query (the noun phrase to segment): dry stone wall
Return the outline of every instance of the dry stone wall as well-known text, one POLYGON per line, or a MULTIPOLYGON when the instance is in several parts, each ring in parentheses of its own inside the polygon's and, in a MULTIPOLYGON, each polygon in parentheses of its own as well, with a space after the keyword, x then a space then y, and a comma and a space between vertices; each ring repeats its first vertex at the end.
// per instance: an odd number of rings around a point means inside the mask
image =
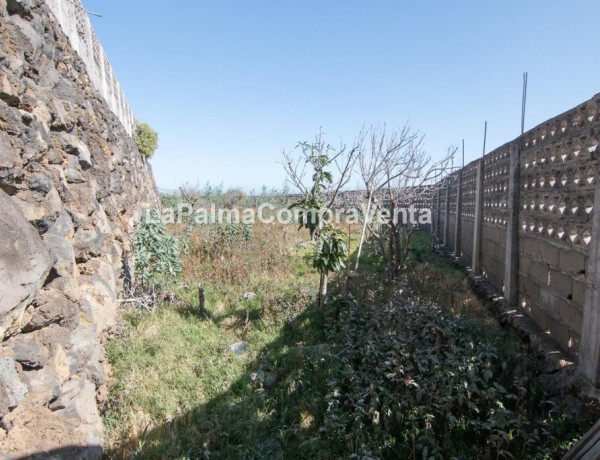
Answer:
POLYGON ((41 0, 0 0, 0 211, 0 405, 0 458, 23 458, 36 454, 58 458, 99 458, 102 454, 102 425, 98 410, 106 395, 107 370, 102 338, 110 333, 116 319, 117 297, 121 292, 130 261, 132 229, 146 205, 159 202, 150 166, 141 158, 127 129, 94 86, 87 68, 47 4, 41 0))
POLYGON ((85 64, 92 86, 103 98, 129 134, 133 133, 135 122, 134 116, 126 97, 114 73, 107 57, 92 27, 87 14, 82 5, 80 0, 45 0, 52 13, 69 39, 70 44, 85 64))
MULTIPOLYGON (((598 179, 600 126, 600 94, 573 109, 545 122, 446 178, 449 188, 450 200, 460 192, 464 202, 459 212, 461 223, 461 245, 457 249, 454 238, 448 238, 445 244, 472 265, 475 272, 486 277, 495 288, 504 293, 508 302, 526 313, 567 352, 577 357, 589 341, 582 344, 582 326, 593 317, 586 318, 585 307, 591 300, 600 283, 595 274, 597 261, 588 257, 593 244, 593 218, 596 195, 600 186, 598 179), (483 198, 480 213, 476 209, 477 194, 483 198), (477 172, 483 175, 482 183, 477 182, 477 172), (460 173, 464 177, 461 185, 457 179, 460 173), (479 243, 481 252, 474 250, 479 243)), ((441 187, 440 198, 433 198, 434 214, 437 218, 436 233, 443 240, 446 208, 437 204, 445 199, 445 190, 441 187)), ((600 305, 591 304, 587 307, 590 315, 600 309, 600 305)), ((594 350, 593 357, 597 369, 600 350, 594 350)), ((600 378, 588 374, 588 378, 598 385, 600 378)), ((598 321, 594 320, 597 329, 591 335, 600 333, 598 321)), ((450 212, 449 221, 456 219, 456 213, 450 212)), ((583 356, 591 356, 586 349, 583 356)))

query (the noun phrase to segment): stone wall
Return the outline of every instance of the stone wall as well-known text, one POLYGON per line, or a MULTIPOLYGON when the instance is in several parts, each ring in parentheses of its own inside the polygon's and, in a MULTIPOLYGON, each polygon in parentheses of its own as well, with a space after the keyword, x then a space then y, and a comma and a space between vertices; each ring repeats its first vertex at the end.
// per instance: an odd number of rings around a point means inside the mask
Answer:
MULTIPOLYGON (((598 180, 600 124, 600 94, 571 110, 543 123, 515 139, 447 177, 450 200, 459 192, 463 198, 463 206, 448 215, 450 223, 461 220, 460 248, 451 236, 445 244, 470 263, 476 273, 486 277, 495 288, 504 293, 508 302, 526 313, 566 351, 575 356, 579 355, 586 298, 591 290, 600 285, 599 280, 590 278, 590 265, 597 262, 589 259, 593 231, 594 195, 600 185, 598 180), (482 210, 477 212, 475 204, 478 192, 482 194, 482 210), (483 183, 478 183, 476 176, 479 171, 483 176, 483 183), (478 243, 481 248, 480 254, 473 250, 478 243)), ((433 201, 437 235, 443 240, 446 192, 444 186, 433 201)))
POLYGON ((71 45, 85 64, 92 86, 103 98, 129 134, 133 133, 135 122, 133 113, 117 79, 106 55, 92 27, 87 14, 82 5, 80 0, 45 0, 52 13, 69 39, 71 45))
POLYGON ((147 204, 159 202, 150 166, 140 157, 132 138, 104 99, 94 88, 87 68, 43 0, 0 0, 0 210, 0 363, 0 457, 7 458, 53 453, 59 458, 98 458, 102 453, 102 426, 97 403, 101 404, 106 396, 107 371, 102 339, 108 335, 116 319, 117 297, 121 292, 130 262, 132 229, 147 204))

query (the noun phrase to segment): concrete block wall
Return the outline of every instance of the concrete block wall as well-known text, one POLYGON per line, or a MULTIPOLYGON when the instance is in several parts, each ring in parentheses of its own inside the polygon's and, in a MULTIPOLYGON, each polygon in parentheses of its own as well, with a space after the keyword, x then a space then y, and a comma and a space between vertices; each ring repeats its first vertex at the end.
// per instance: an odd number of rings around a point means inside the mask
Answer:
POLYGON ((591 223, 598 172, 598 139, 599 129, 597 117, 599 99, 598 96, 562 115, 543 123, 523 136, 520 157, 520 182, 519 257, 524 265, 519 270, 520 283, 528 286, 528 291, 520 285, 519 298, 522 308, 537 320, 539 325, 556 339, 564 349, 574 354, 579 354, 586 285, 586 270, 592 231, 591 223))
POLYGON ((482 273, 498 291, 503 291, 504 287, 504 276, 505 266, 504 262, 505 254, 505 228, 496 224, 484 222, 482 226, 482 248, 481 259, 482 273))
POLYGON ((456 207, 458 188, 458 178, 456 174, 450 175, 449 199, 448 201, 449 205, 448 230, 448 242, 447 246, 456 252, 456 207))
POLYGON ((519 249, 520 265, 519 275, 520 279, 519 296, 521 306, 529 316, 533 317, 543 330, 550 332, 560 344, 562 348, 576 354, 578 353, 581 334, 585 296, 585 267, 587 263, 587 255, 583 252, 544 238, 522 234, 520 237, 522 242, 519 249))
POLYGON ((447 247, 455 250, 455 242, 460 240, 460 250, 456 254, 471 262, 475 273, 486 277, 506 297, 509 304, 521 309, 573 356, 582 356, 580 366, 584 375, 596 385, 600 385, 600 340, 596 339, 600 334, 600 304, 592 299, 600 298, 600 259, 589 256, 592 251, 600 252, 600 242, 594 240, 593 235, 600 235, 600 219, 594 219, 595 202, 600 196, 599 166, 600 160, 600 93, 574 108, 539 125, 521 136, 448 176, 450 202, 461 192, 460 209, 444 206, 446 187, 440 183, 440 209, 436 208, 437 200, 433 200, 433 214, 441 223, 434 228, 443 243, 444 220, 449 219, 447 247), (476 210, 478 193, 482 201, 481 213, 476 210), (455 227, 460 230, 457 241, 452 233, 455 227), (478 234, 481 239, 480 251, 476 251, 478 234), (462 173, 460 189, 456 177, 462 173), (460 217, 460 225, 456 227, 455 216, 460 217), (479 173, 482 179, 480 184, 477 179, 479 173))
MULTIPOLYGON (((407 204, 403 205, 409 207, 411 204, 416 210, 416 216, 419 216, 423 213, 427 212, 431 213, 431 199, 435 196, 433 190, 428 190, 427 194, 423 196, 417 196, 407 204)), ((431 233, 433 230, 433 222, 434 216, 431 214, 431 223, 423 223, 418 225, 418 228, 424 231, 431 233)))
POLYGON ((476 164, 471 164, 462 169, 461 194, 461 215, 460 240, 460 250, 458 255, 464 260, 471 262, 473 255, 474 224, 475 212, 476 180, 477 174, 477 169, 476 164))
POLYGON ((451 213, 448 220, 449 224, 449 240, 447 246, 453 250, 455 250, 455 239, 456 233, 455 235, 456 216, 451 213))
POLYGON ((467 261, 471 260, 473 255, 472 246, 473 246, 474 230, 474 222, 473 218, 467 217, 462 217, 460 237, 461 237, 461 258, 467 261))
MULTIPOLYGON (((437 208, 434 214, 438 216, 438 223, 436 226, 437 235, 441 243, 444 243, 444 235, 446 227, 446 216, 444 210, 446 199, 446 188, 442 186, 438 191, 440 199, 439 198, 440 206, 438 211, 437 208)), ((433 205, 436 206, 436 204, 433 205)))

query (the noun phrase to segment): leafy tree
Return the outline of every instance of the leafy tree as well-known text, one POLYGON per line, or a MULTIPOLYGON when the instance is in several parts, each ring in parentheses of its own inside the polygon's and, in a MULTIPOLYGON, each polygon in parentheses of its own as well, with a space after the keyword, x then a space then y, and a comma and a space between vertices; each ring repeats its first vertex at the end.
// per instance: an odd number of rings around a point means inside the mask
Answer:
POLYGON ((321 273, 334 272, 338 272, 346 267, 345 261, 348 255, 348 247, 346 243, 347 234, 341 230, 328 225, 319 230, 319 235, 315 241, 314 247, 313 266, 321 273))
POLYGON ((135 127, 134 139, 138 147, 141 156, 145 158, 150 158, 153 156, 158 145, 158 135, 147 123, 141 123, 136 120, 135 127))
POLYGON ((323 213, 332 206, 341 188, 348 183, 359 149, 359 143, 355 143, 353 147, 347 150, 344 144, 337 150, 324 143, 321 131, 313 143, 301 142, 297 146, 302 151, 299 160, 294 160, 290 154, 284 152, 284 167, 289 179, 302 193, 303 197, 290 206, 299 208, 300 228, 305 228, 309 230, 314 247, 313 264, 320 274, 318 297, 319 304, 323 305, 327 300, 328 277, 330 272, 337 272, 346 267, 345 262, 348 256, 348 248, 345 241, 346 236, 344 232, 323 221, 323 213), (308 185, 304 181, 307 165, 312 171, 311 179, 308 185), (335 166, 337 173, 335 179, 332 170, 335 166))

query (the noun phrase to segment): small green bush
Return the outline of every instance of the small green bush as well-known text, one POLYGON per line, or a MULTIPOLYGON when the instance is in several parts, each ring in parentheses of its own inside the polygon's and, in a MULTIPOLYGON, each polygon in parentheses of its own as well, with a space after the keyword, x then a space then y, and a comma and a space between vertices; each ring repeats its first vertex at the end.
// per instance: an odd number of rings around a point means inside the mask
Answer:
POLYGON ((135 271, 137 280, 141 283, 142 288, 148 288, 152 286, 166 286, 176 280, 182 269, 182 263, 180 257, 180 243, 178 239, 166 233, 165 225, 162 221, 157 207, 153 206, 148 214, 144 215, 137 227, 133 238, 135 262, 135 271))
POLYGON ((141 157, 150 158, 153 156, 158 145, 158 134, 147 124, 136 121, 134 139, 138 147, 141 157))

